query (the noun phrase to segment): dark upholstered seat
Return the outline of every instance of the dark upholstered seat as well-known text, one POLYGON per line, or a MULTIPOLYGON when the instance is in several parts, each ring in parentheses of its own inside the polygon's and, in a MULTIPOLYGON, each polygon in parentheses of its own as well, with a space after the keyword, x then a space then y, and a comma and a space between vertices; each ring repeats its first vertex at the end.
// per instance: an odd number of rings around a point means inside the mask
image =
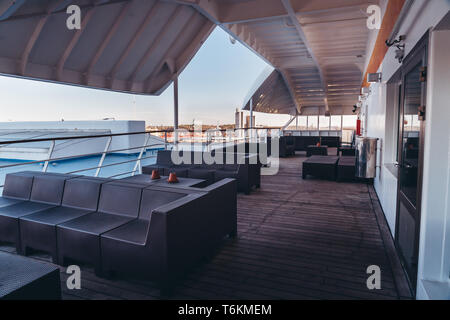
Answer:
POLYGON ((12 205, 22 202, 24 200, 13 199, 5 197, 0 197, 0 208, 2 207, 6 207, 12 205))
POLYGON ((121 182, 110 182, 102 185, 98 209, 98 212, 87 214, 81 217, 61 224, 57 226, 58 256, 59 263, 64 264, 66 258, 73 259, 93 264, 97 272, 101 272, 100 245, 99 236, 104 233, 127 223, 138 217, 140 203, 143 186, 121 182))
POLYGON ((77 232, 86 233, 98 236, 103 233, 118 227, 134 219, 133 218, 120 215, 99 213, 95 212, 89 214, 60 225, 61 229, 67 230, 71 230, 77 232))
POLYGON ((56 238, 56 226, 63 223, 96 211, 98 206, 101 185, 109 181, 105 179, 85 178, 77 178, 66 181, 63 195, 62 206, 52 208, 20 218, 21 239, 22 251, 25 255, 29 248, 42 250, 51 253, 54 263, 58 262, 56 238))
POLYGON ((143 190, 139 218, 124 225, 101 235, 101 243, 102 265, 105 273, 115 272, 141 278, 157 280, 163 288, 167 286, 202 257, 206 255, 227 234, 236 234, 236 180, 226 179, 202 189, 196 188, 170 188, 153 185, 143 190), (229 206, 224 206, 222 202, 226 202, 229 206))
MULTIPOLYGON (((150 277, 155 274, 151 270, 157 270, 163 267, 159 255, 152 255, 152 251, 163 252, 165 248, 159 247, 158 243, 152 243, 147 245, 153 246, 150 251, 146 246, 148 240, 150 223, 153 211, 158 208, 188 196, 189 192, 163 190, 153 190, 149 188, 143 190, 139 214, 139 219, 130 222, 122 226, 101 235, 101 247, 103 272, 108 273, 114 272, 125 273, 130 273, 136 276, 143 277, 150 277)), ((161 226, 159 233, 165 234, 166 230, 161 226)), ((186 216, 191 213, 185 212, 186 216)), ((174 233, 172 236, 177 237, 174 233)))
POLYGON ((147 236, 149 221, 150 220, 138 219, 130 222, 120 227, 108 232, 103 234, 101 238, 107 238, 112 240, 128 242, 129 244, 144 245, 147 236))
MULTIPOLYGON (((237 185, 237 179, 225 178, 209 186, 203 188, 189 187, 180 187, 174 186, 170 191, 180 190, 181 192, 200 193, 208 193, 206 200, 207 207, 212 208, 214 213, 212 216, 211 227, 215 224, 216 228, 211 228, 216 231, 220 229, 227 234, 232 230, 231 235, 237 235, 237 195, 236 191, 237 185)), ((163 188, 152 185, 148 187, 148 189, 167 190, 167 188, 163 188)))
POLYGON ((325 145, 332 148, 337 148, 341 146, 341 137, 337 136, 321 136, 323 137, 315 136, 295 136, 295 150, 298 151, 307 151, 307 147, 310 145, 316 145, 320 142, 323 145, 325 145))
POLYGON ((186 193, 174 192, 160 191, 148 189, 145 189, 142 194, 139 218, 138 220, 134 220, 127 224, 104 234, 103 237, 111 239, 126 241, 138 244, 144 244, 148 229, 148 224, 150 220, 152 211, 157 208, 186 196, 186 193))
POLYGON ((355 148, 351 147, 342 147, 337 151, 340 151, 342 156, 345 157, 355 157, 356 152, 355 148))
POLYGON ((55 205, 51 205, 49 204, 26 201, 27 202, 23 202, 7 207, 0 208, 0 216, 15 218, 18 218, 22 216, 31 214, 40 211, 55 207, 55 205))
POLYGON ((214 179, 215 177, 215 182, 228 178, 236 179, 238 178, 238 174, 236 171, 228 170, 218 170, 214 172, 216 173, 215 174, 214 179))
POLYGON ((2 196, 0 199, 0 207, 8 206, 19 203, 26 200, 29 200, 31 193, 33 179, 33 175, 24 173, 15 173, 11 174, 7 174, 5 180, 2 196))
POLYGON ((322 136, 320 139, 321 144, 332 148, 336 148, 340 147, 341 143, 341 137, 335 136, 337 137, 331 136, 322 136))
POLYGON ((11 206, 0 208, 0 241, 12 242, 16 244, 17 251, 21 252, 19 225, 19 218, 31 214, 58 206, 61 204, 65 181, 72 178, 74 176, 66 175, 36 175, 33 179, 32 189, 31 190, 30 201, 25 201, 11 206))
POLYGON ((154 190, 150 188, 146 188, 148 189, 143 190, 140 208, 139 213, 139 219, 150 220, 152 211, 157 208, 186 196, 186 193, 181 191, 164 191, 154 190))
POLYGON ((235 172, 237 173, 239 169, 239 164, 230 164, 226 166, 222 166, 219 170, 230 171, 235 172))
POLYGON ((198 168, 192 168, 188 170, 188 178, 197 179, 201 179, 206 181, 205 186, 211 185, 214 181, 214 177, 215 171, 213 170, 198 168))
POLYGON ((291 136, 283 136, 279 138, 279 156, 283 158, 295 155, 296 148, 295 147, 295 137, 291 136))
POLYGON ((307 157, 310 157, 314 155, 321 156, 327 156, 328 154, 327 146, 321 146, 311 145, 307 147, 307 157))
POLYGON ((355 180, 356 168, 356 157, 346 156, 342 157, 340 157, 337 168, 337 180, 340 181, 351 181, 355 180))
POLYGON ((332 180, 336 180, 336 175, 337 163, 340 157, 334 156, 312 156, 307 160, 303 162, 302 176, 304 180, 309 175, 321 178, 332 180))
POLYGON ((166 175, 164 176, 169 176, 171 172, 172 173, 175 173, 177 177, 181 177, 188 178, 188 168, 178 167, 173 167, 173 166, 169 168, 165 168, 163 172, 160 173, 166 175))
POLYGON ((171 150, 164 150, 158 151, 157 160, 156 164, 142 167, 143 174, 151 174, 153 170, 159 170, 161 175, 169 175, 171 171, 176 173, 178 177, 184 177, 208 180, 207 185, 212 183, 218 179, 213 175, 203 172, 193 172, 189 175, 189 170, 196 169, 215 171, 219 170, 234 171, 234 173, 226 176, 238 179, 238 190, 249 194, 253 187, 260 187, 260 175, 261 165, 258 161, 258 154, 248 154, 236 153, 240 150, 235 146, 230 148, 218 149, 206 153, 200 152, 189 152, 179 151, 180 158, 186 160, 187 163, 176 164, 172 161, 171 150))
POLYGON ((159 171, 160 175, 165 175, 165 170, 169 168, 169 166, 154 164, 153 165, 149 165, 145 166, 142 167, 142 173, 144 174, 151 175, 154 170, 155 170, 159 171))
MULTIPOLYGON (((62 206, 58 206, 26 216, 21 218, 21 229, 26 231, 25 225, 29 222, 35 222, 39 224, 54 226, 62 223, 79 217, 85 214, 94 212, 91 210, 87 210, 75 208, 66 207, 62 206)), ((28 236, 30 232, 24 232, 28 236)), ((42 236, 42 232, 39 232, 40 236, 42 236)), ((33 245, 33 243, 30 244, 33 245)))

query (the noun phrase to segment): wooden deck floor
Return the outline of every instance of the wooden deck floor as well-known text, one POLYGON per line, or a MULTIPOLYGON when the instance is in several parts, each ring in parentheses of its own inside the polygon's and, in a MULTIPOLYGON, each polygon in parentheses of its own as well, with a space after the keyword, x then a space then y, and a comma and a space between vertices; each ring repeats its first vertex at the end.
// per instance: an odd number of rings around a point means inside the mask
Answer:
MULTIPOLYGON (((282 159, 279 175, 262 177, 262 189, 247 196, 242 194, 238 195, 238 239, 225 242, 212 259, 196 269, 175 290, 173 299, 407 299, 411 298, 405 276, 401 267, 377 198, 373 188, 365 184, 339 183, 301 178, 301 165, 304 157, 282 159), (378 265, 381 269, 381 290, 368 291, 366 284, 367 277, 366 270, 369 265, 378 265)), ((82 268, 82 290, 67 290, 65 283, 67 276, 61 267, 61 276, 64 299, 159 299, 159 291, 153 283, 125 280, 107 280, 96 277, 91 269, 82 268)), ((49 259, 44 256, 33 256, 38 259, 49 259)), ((0 247, 1 250, 14 250, 7 247, 0 247)))

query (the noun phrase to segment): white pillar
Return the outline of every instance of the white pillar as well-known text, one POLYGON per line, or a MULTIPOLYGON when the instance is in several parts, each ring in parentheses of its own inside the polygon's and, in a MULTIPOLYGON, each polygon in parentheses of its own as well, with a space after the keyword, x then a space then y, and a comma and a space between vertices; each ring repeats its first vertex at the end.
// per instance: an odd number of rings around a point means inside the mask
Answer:
POLYGON ((253 98, 251 98, 250 101, 250 125, 249 123, 250 128, 253 128, 254 124, 253 123, 253 98))
POLYGON ((252 134, 254 125, 253 120, 253 98, 251 98, 250 101, 250 119, 249 128, 250 126, 249 133, 249 137, 250 143, 253 137, 253 135, 252 134))
POLYGON ((177 131, 179 126, 178 119, 178 77, 179 76, 175 77, 173 84, 174 90, 174 143, 177 144, 178 142, 178 133, 177 131))

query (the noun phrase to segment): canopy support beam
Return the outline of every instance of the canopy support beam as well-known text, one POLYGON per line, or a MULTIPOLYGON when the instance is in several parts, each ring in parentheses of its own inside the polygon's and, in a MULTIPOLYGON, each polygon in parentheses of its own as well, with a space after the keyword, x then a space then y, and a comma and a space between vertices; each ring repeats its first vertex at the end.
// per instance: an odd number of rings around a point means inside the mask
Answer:
POLYGON ((282 131, 286 130, 289 125, 295 120, 298 118, 299 114, 297 111, 296 115, 291 118, 281 129, 281 131, 282 131))
POLYGON ((327 87, 323 71, 319 62, 315 56, 309 43, 307 38, 297 17, 296 13, 291 4, 291 0, 281 0, 287 12, 289 17, 294 25, 297 31, 300 38, 306 47, 308 51, 318 70, 320 78, 321 85, 323 89, 325 97, 324 100, 324 104, 327 111, 329 111, 329 108, 327 96, 327 87))

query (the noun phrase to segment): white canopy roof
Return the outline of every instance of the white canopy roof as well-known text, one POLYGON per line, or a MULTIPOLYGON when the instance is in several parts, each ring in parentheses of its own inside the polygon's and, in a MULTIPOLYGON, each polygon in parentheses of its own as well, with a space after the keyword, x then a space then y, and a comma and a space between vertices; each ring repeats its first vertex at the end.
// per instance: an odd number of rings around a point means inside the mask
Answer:
POLYGON ((214 24, 191 6, 156 0, 38 0, 0 0, 0 73, 9 75, 104 89, 141 94, 159 94, 169 85, 174 76, 182 71, 214 28, 214 24), (69 30, 65 24, 70 15, 65 12, 69 4, 77 4, 81 9, 81 30, 69 30))
POLYGON ((250 110, 250 99, 253 104, 253 111, 266 113, 281 114, 289 114, 293 112, 295 113, 295 106, 288 89, 281 74, 278 70, 273 70, 270 75, 266 78, 247 100, 243 109, 246 110, 250 110))
MULTIPOLYGON (((267 99, 271 94, 270 89, 259 88, 254 97, 253 104, 255 111, 295 114, 297 110, 301 114, 325 114, 326 110, 333 114, 351 113, 351 107, 358 102, 366 57, 369 33, 366 10, 370 4, 378 3, 377 1, 357 0, 323 0, 319 1, 299 0, 256 1, 230 1, 228 12, 235 12, 235 17, 225 15, 221 20, 222 26, 243 43, 275 67, 278 71, 277 86, 286 86, 285 90, 277 89, 276 101, 283 101, 283 106, 264 108, 265 103, 258 98, 262 95, 267 99), (249 5, 259 5, 259 10, 251 11, 249 5)), ((243 108, 248 110, 248 100, 243 108)), ((269 83, 274 79, 267 79, 269 83)))
POLYGON ((368 44, 367 9, 370 4, 378 4, 376 0, 124 0, 0 0, 0 73, 8 75, 139 94, 160 94, 187 65, 216 25, 223 29, 266 61, 276 69, 251 96, 264 97, 254 102, 255 111, 294 114, 314 109, 336 113, 340 110, 346 110, 358 102, 368 44), (68 30, 66 26, 68 4, 78 4, 82 10, 82 30, 68 30))

